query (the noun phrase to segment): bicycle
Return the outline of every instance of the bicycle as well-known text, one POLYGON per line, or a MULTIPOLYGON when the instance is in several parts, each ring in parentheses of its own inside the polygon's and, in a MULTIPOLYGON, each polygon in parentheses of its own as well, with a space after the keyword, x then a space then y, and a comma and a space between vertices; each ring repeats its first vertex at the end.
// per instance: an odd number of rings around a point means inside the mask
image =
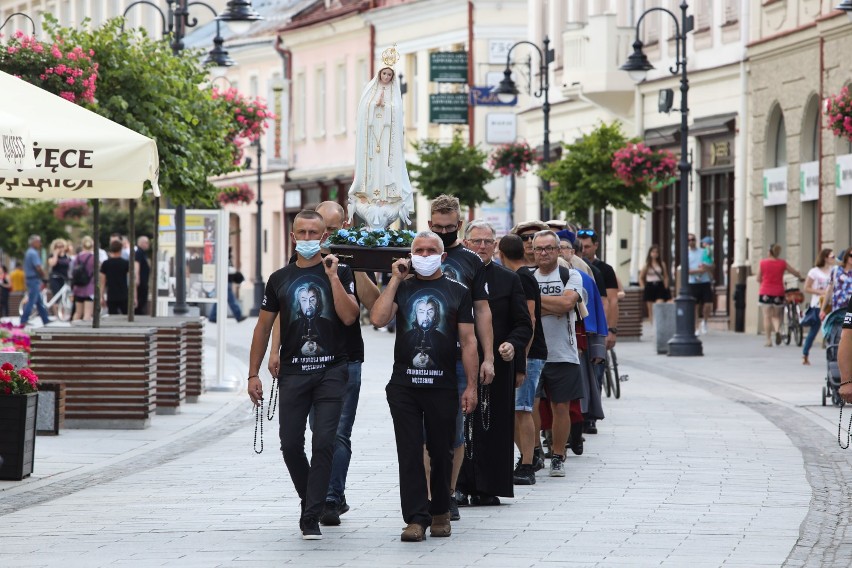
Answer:
POLYGON ((804 294, 797 288, 789 288, 785 290, 785 300, 783 314, 786 321, 784 336, 785 344, 789 346, 793 339, 797 346, 802 346, 804 337, 803 331, 801 323, 802 313, 800 307, 804 301, 804 294))
MULTIPOLYGON (((56 308, 56 315, 59 320, 64 321, 70 321, 74 305, 74 301, 71 287, 66 281, 58 292, 49 299, 48 298, 49 290, 46 286, 40 293, 44 304, 49 312, 55 305, 56 308)), ((29 296, 25 293, 19 305, 19 316, 22 316, 26 305, 29 301, 29 296)))
POLYGON ((604 380, 604 385, 607 398, 609 398, 614 394, 615 398, 619 400, 621 393, 621 382, 627 380, 627 376, 621 376, 619 373, 617 357, 614 349, 607 349, 606 356, 604 380))

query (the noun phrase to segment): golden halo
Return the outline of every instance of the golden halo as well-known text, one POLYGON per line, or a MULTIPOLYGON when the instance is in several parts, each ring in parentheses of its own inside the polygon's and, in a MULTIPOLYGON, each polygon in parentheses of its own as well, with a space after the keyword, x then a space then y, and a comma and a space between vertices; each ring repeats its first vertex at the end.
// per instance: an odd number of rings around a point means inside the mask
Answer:
POLYGON ((396 48, 396 43, 392 47, 385 49, 382 53, 381 57, 382 61, 385 65, 389 67, 393 67, 398 61, 400 57, 398 52, 396 48))

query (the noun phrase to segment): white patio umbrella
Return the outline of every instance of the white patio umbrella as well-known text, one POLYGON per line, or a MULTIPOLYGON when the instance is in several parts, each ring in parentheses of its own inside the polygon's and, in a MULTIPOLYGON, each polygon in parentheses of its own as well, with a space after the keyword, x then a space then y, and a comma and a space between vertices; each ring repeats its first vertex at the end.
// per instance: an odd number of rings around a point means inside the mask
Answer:
POLYGON ((155 141, 16 77, 0 72, 0 135, 2 142, 0 157, 0 196, 8 198, 105 198, 124 199, 137 198, 142 195, 144 181, 151 181, 155 195, 159 197, 158 178, 159 159, 155 141))

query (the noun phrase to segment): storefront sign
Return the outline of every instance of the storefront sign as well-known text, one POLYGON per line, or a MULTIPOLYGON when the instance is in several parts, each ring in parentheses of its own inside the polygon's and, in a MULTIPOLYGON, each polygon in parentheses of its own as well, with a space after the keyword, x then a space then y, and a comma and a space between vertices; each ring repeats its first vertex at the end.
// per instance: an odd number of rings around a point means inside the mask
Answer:
POLYGON ((515 142, 517 135, 517 116, 513 113, 489 113, 486 117, 486 142, 489 144, 507 144, 515 142))
POLYGON ((430 81, 449 83, 468 83, 468 54, 465 50, 459 52, 436 52, 430 53, 430 81))
POLYGON ((800 164, 800 200, 804 202, 807 201, 815 201, 819 199, 819 192, 820 188, 819 177, 819 163, 816 161, 800 164))
POLYGON ((473 106, 514 106, 517 102, 517 95, 510 102, 501 102, 494 88, 490 86, 485 87, 471 87, 470 92, 470 104, 473 106))
POLYGON ((835 182, 837 195, 852 195, 852 154, 845 155, 836 156, 836 177, 835 182))
POLYGON ((429 101, 430 105, 429 122, 439 124, 468 124, 468 95, 464 93, 442 93, 440 94, 431 94, 429 101))
POLYGON ((787 201, 787 166, 763 170, 763 184, 764 206, 769 206, 786 205, 787 201))
POLYGON ((701 137, 701 143, 702 157, 701 155, 701 169, 724 168, 734 168, 734 140, 733 136, 724 136, 711 138, 701 137))

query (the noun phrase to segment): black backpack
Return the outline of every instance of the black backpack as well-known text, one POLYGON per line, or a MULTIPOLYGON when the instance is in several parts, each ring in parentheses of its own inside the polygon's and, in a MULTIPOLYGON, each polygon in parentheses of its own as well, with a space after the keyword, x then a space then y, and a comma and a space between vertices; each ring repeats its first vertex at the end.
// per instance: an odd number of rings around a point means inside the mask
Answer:
MULTIPOLYGON (((91 280, 91 275, 87 267, 85 262, 76 266, 72 272, 71 279, 71 283, 73 286, 82 287, 87 286, 91 280)), ((89 260, 93 260, 93 254, 90 254, 89 260)))

